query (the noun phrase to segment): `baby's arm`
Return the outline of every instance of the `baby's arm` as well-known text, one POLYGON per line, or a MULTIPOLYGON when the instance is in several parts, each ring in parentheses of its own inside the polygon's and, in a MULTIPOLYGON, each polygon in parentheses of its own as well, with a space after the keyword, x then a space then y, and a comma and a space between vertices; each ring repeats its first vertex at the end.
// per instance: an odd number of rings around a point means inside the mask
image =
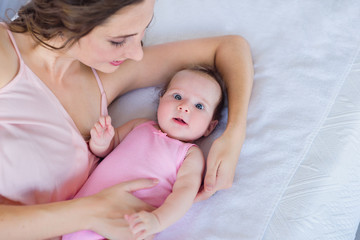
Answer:
POLYGON ((179 169, 176 181, 173 187, 173 191, 159 208, 151 212, 142 211, 131 215, 126 215, 125 219, 129 222, 130 228, 134 235, 136 240, 143 239, 153 234, 160 232, 178 220, 190 209, 199 190, 201 184, 203 171, 204 171, 205 163, 202 151, 197 147, 191 147, 180 169, 179 169))

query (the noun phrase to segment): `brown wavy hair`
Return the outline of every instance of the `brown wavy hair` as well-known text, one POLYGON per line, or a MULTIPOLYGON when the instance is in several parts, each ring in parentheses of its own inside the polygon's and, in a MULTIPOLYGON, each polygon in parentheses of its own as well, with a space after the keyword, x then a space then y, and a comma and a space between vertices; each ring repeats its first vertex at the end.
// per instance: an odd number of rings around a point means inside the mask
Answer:
POLYGON ((30 33, 34 40, 45 47, 52 49, 62 49, 67 46, 71 46, 81 38, 91 32, 95 27, 104 23, 112 15, 121 9, 127 6, 143 2, 145 0, 33 0, 20 8, 18 12, 18 16, 15 20, 7 22, 8 27, 10 31, 18 33, 30 33), (45 42, 59 36, 67 38, 62 46, 56 47, 50 45, 45 42))

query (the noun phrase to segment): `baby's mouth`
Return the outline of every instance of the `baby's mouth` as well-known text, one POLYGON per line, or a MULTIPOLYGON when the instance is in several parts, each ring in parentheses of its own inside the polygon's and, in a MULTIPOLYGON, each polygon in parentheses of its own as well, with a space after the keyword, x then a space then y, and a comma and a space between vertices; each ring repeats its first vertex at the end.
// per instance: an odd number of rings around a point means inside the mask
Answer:
POLYGON ((184 125, 188 125, 183 119, 179 118, 173 118, 175 122, 177 122, 179 124, 184 125))

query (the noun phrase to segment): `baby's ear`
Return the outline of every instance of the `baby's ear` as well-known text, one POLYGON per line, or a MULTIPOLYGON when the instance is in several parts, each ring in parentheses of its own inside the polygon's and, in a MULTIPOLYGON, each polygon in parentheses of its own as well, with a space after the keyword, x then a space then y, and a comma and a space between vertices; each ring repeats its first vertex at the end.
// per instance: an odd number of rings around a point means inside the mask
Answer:
POLYGON ((210 135, 217 125, 218 124, 218 120, 212 120, 209 125, 203 136, 206 137, 210 135))

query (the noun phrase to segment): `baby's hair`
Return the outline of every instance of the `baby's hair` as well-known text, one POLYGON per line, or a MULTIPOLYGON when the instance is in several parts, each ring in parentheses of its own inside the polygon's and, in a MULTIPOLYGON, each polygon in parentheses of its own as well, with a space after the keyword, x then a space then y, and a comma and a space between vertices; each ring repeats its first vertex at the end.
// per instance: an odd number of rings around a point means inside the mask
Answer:
MULTIPOLYGON (((181 71, 186 70, 203 73, 211 77, 212 78, 219 84, 221 91, 220 101, 215 109, 213 116, 213 120, 219 120, 220 122, 221 117, 221 113, 225 103, 226 92, 226 88, 223 80, 219 72, 213 67, 209 65, 195 65, 190 67, 189 67, 179 70, 181 71)), ((164 95, 168 88, 171 81, 171 78, 166 85, 160 90, 159 95, 161 97, 164 95)))

